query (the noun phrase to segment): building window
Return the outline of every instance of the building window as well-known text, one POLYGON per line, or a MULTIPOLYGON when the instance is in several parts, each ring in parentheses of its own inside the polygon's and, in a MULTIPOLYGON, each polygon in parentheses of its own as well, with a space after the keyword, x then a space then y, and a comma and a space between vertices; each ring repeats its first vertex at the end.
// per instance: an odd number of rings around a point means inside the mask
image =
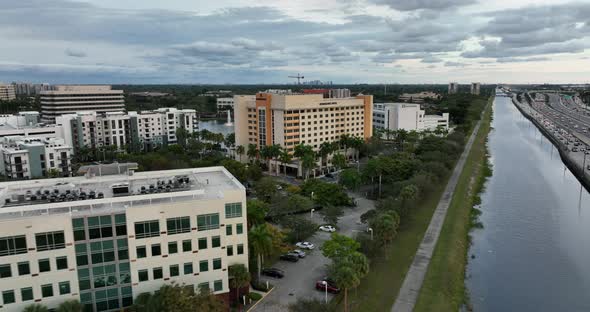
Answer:
POLYGON ((137 258, 145 258, 147 256, 146 247, 147 246, 137 246, 136 248, 137 258))
POLYGON ((238 223, 237 225, 236 223, 236 234, 243 234, 243 225, 242 223, 238 223))
POLYGON ((212 239, 212 248, 215 248, 220 247, 221 243, 220 240, 220 236, 213 236, 212 239))
POLYGON ((178 234, 183 233, 187 233, 191 231, 190 224, 190 217, 186 217, 171 218, 167 219, 167 234, 170 235, 178 234))
POLYGON ((34 299, 32 287, 28 287, 26 288, 21 288, 21 297, 22 301, 29 301, 34 299))
POLYGON ((129 258, 128 249, 127 239, 119 239, 117 240, 117 244, 118 256, 119 260, 126 260, 129 258))
POLYGON ((30 266, 28 261, 24 261, 26 262, 20 262, 17 264, 18 270, 20 276, 30 274, 30 266))
POLYGON ((202 260, 204 261, 200 261, 199 266, 199 271, 202 272, 207 272, 208 270, 208 261, 206 260, 202 260))
POLYGON ((198 230, 201 231, 207 230, 218 229, 219 227, 219 216, 218 212, 213 214, 201 215, 197 216, 197 222, 198 230))
POLYGON ((46 272, 50 271, 50 260, 48 259, 40 259, 39 261, 38 259, 39 268, 39 272, 46 272))
POLYGON ((59 282, 59 294, 62 295, 69 294, 70 292, 70 283, 69 281, 59 282))
POLYGON ((233 246, 231 245, 227 246, 226 245, 227 256, 233 256, 233 246))
POLYGON ((155 237, 160 235, 159 225, 159 221, 157 220, 153 220, 149 221, 141 222, 136 222, 135 225, 135 236, 137 239, 151 237, 155 237))
POLYGON ((221 291, 223 288, 223 284, 222 280, 215 280, 214 283, 214 291, 221 291))
POLYGON ((243 244, 238 244, 237 247, 237 254, 240 255, 244 253, 244 248, 243 244))
POLYGON ((2 264, 4 265, 0 265, 0 278, 7 278, 12 277, 11 269, 11 265, 9 264, 2 264))
POLYGON ((184 240, 182 243, 183 252, 187 252, 192 251, 192 241, 190 240, 184 240))
POLYGON ((9 291, 4 291, 2 292, 3 302, 4 305, 14 303, 15 301, 15 295, 13 290, 7 290, 9 291))
POLYGON ((178 276, 179 274, 179 266, 177 265, 171 265, 170 268, 170 276, 173 277, 178 276))
POLYGON ((112 223, 112 219, 110 215, 106 216, 94 217, 89 217, 87 221, 88 221, 88 227, 89 239, 95 239, 113 237, 112 223))
POLYGON ((215 258, 217 259, 213 259, 213 270, 217 270, 221 269, 222 264, 221 259, 222 258, 215 258))
POLYGON ((26 253, 27 251, 26 237, 23 235, 19 236, 3 237, 0 238, 0 256, 13 255, 26 253))
POLYGON ((87 248, 86 244, 76 244, 75 246, 76 258, 76 262, 78 266, 88 265, 88 262, 87 248))
POLYGON ((228 236, 232 235, 232 226, 233 225, 229 224, 227 225, 226 226, 226 235, 228 236))
POLYGON ((116 235, 119 236, 127 236, 126 219, 125 214, 119 214, 114 216, 115 218, 115 225, 116 235))
POLYGON ((163 271, 162 267, 158 267, 153 269, 153 278, 154 280, 158 279, 162 279, 163 277, 163 271))
POLYGON ((52 284, 46 284, 41 286, 42 293, 42 297, 44 298, 53 296, 53 289, 52 284))
POLYGON ((160 244, 152 244, 151 247, 151 256, 160 256, 161 254, 161 249, 160 244))
POLYGON ((226 203, 225 206, 225 217, 228 218, 232 218, 241 217, 242 215, 242 206, 241 202, 237 202, 239 203, 226 203))
POLYGON ((169 242, 168 245, 168 254, 176 254, 178 251, 178 246, 177 242, 169 242))
POLYGON ((101 263, 106 262, 110 262, 115 260, 115 256, 114 241, 112 240, 107 240, 100 242, 102 241, 94 242, 90 243, 91 255, 91 260, 93 264, 101 263))
POLYGON ((65 239, 63 231, 56 231, 54 232, 37 233, 35 236, 37 248, 37 251, 44 251, 49 250, 60 249, 65 248, 65 239))
POLYGON ((207 249, 207 238, 199 238, 198 241, 198 248, 199 250, 203 249, 207 249))
POLYGON ((57 257, 56 260, 56 266, 57 270, 61 270, 66 269, 68 268, 67 257, 63 256, 65 257, 57 257))
POLYGON ((184 273, 185 275, 189 274, 193 274, 193 263, 191 262, 187 263, 184 263, 184 273))
POLYGON ((84 226, 84 218, 77 218, 72 220, 73 229, 74 235, 74 240, 77 241, 81 241, 86 239, 85 231, 84 226))
POLYGON ((138 277, 140 282, 145 281, 149 280, 148 279, 148 271, 146 270, 139 270, 138 273, 138 277))

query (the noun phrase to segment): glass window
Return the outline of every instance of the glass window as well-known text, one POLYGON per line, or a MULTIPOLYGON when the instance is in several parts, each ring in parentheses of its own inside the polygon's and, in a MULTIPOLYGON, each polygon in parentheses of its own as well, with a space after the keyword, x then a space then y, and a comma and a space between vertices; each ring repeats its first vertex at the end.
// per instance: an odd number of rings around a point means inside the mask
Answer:
POLYGON ((241 217, 242 215, 242 206, 241 202, 236 202, 238 203, 226 203, 225 206, 225 217, 228 218, 232 218, 241 217))
POLYGON ((185 276, 187 274, 193 274, 193 263, 191 262, 187 263, 184 263, 184 272, 185 276))
POLYGON ((221 259, 222 258, 215 258, 217 259, 213 259, 213 270, 217 270, 221 269, 222 264, 221 259))
POLYGON ((220 240, 220 236, 213 236, 212 239, 212 248, 215 248, 220 247, 221 243, 220 240))
POLYGON ((160 244, 152 244, 151 247, 151 256, 157 256, 161 255, 161 249, 160 244))
POLYGON ((243 244, 238 244, 237 247, 237 254, 240 255, 244 253, 244 248, 243 244))
POLYGON ((45 297, 49 297, 53 296, 53 289, 52 284, 46 284, 41 286, 42 293, 42 297, 45 298, 45 297))
POLYGON ((136 222, 135 225, 135 235, 136 239, 151 237, 155 237, 160 235, 159 225, 159 221, 157 220, 153 220, 149 221, 141 222, 136 222))
POLYGON ((13 290, 7 290, 9 291, 4 291, 2 292, 3 302, 4 305, 12 303, 16 302, 15 301, 15 295, 13 290))
POLYGON ((199 238, 198 241, 198 246, 199 250, 203 249, 207 249, 207 238, 199 238))
POLYGON ((227 255, 228 256, 233 256, 233 246, 231 245, 227 246, 226 245, 227 255))
POLYGON ((137 258, 145 258, 147 256, 146 247, 147 246, 137 246, 136 249, 137 254, 137 258))
POLYGON ((226 225, 226 235, 232 235, 232 226, 233 225, 230 224, 226 225))
POLYGON ((190 217, 186 216, 187 217, 183 217, 171 218, 167 219, 167 231, 168 235, 172 235, 177 234, 190 232, 191 231, 190 222, 190 217))
POLYGON ((69 294, 70 292, 70 283, 69 281, 59 282, 59 291, 60 295, 69 294))
POLYGON ((153 278, 154 280, 158 279, 162 279, 163 277, 163 271, 161 267, 158 267, 153 269, 153 278))
POLYGON ((49 250, 60 249, 65 248, 65 239, 63 231, 54 231, 56 232, 51 232, 39 233, 35 234, 35 238, 37 247, 37 251, 44 251, 49 250))
POLYGON ((38 261, 39 267, 39 271, 42 272, 46 272, 50 271, 50 260, 48 259, 41 259, 39 260, 38 261))
POLYGON ((115 215, 115 225, 116 235, 119 236, 125 236, 127 235, 126 224, 126 219, 125 214, 117 214, 119 215, 115 215))
POLYGON ((223 288, 223 284, 222 280, 215 280, 214 283, 214 291, 221 291, 223 288))
POLYGON ((67 269, 68 268, 67 257, 63 256, 65 257, 57 257, 56 260, 56 264, 57 270, 67 269))
POLYGON ((179 266, 177 265, 172 265, 168 268, 170 268, 170 275, 171 277, 178 276, 179 274, 179 266))
POLYGON ((183 252, 193 251, 192 250, 192 241, 190 240, 185 240, 182 242, 183 252))
POLYGON ((219 228, 219 214, 217 213, 213 213, 215 214, 211 214, 201 215, 197 216, 197 226, 199 231, 210 230, 219 228))
POLYGON ((208 261, 206 260, 204 260, 199 262, 199 268, 200 272, 204 272, 208 271, 208 261))
POLYGON ((19 275, 25 275, 30 274, 30 266, 28 261, 24 261, 26 262, 20 262, 17 264, 19 275))
POLYGON ((205 282, 198 284, 198 288, 200 291, 203 290, 208 290, 209 288, 209 282, 205 282))
POLYGON ((18 236, 4 237, 0 237, 0 256, 20 254, 26 253, 27 251, 26 237, 23 235, 18 236))
POLYGON ((237 225, 236 223, 236 234, 243 234, 243 225, 242 223, 238 223, 237 225))
POLYGON ((178 246, 177 242, 169 242, 168 245, 168 253, 170 254, 174 254, 178 252, 178 246))
POLYGON ((28 287, 26 288, 21 288, 21 297, 22 301, 29 301, 34 299, 32 287, 28 287))
POLYGON ((2 264, 4 265, 0 265, 0 278, 7 278, 12 276, 11 269, 11 265, 9 264, 2 264))
POLYGON ((138 273, 138 277, 140 282, 145 281, 149 280, 148 279, 148 271, 146 270, 139 270, 138 273))

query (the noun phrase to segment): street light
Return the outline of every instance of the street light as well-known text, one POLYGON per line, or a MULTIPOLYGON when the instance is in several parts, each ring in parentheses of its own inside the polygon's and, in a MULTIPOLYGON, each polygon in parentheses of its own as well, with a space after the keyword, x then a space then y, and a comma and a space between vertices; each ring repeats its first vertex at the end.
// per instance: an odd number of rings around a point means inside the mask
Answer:
POLYGON ((312 208, 310 212, 310 219, 313 220, 313 214, 315 210, 315 209, 312 208))
POLYGON ((324 287, 325 291, 325 301, 326 305, 328 303, 327 290, 327 282, 325 281, 323 281, 321 282, 324 287))
POLYGON ((371 240, 373 240, 373 229, 369 227, 367 230, 370 232, 371 236, 371 240))

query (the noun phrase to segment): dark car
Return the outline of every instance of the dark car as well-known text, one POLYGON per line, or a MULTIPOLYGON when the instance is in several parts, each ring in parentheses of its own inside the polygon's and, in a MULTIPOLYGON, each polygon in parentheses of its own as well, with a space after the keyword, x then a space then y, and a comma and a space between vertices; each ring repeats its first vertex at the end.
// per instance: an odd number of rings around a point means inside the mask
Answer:
POLYGON ((281 270, 276 268, 266 268, 261 271, 261 272, 263 275, 272 277, 277 278, 283 278, 284 276, 284 271, 281 270))
POLYGON ((317 281, 315 286, 317 290, 325 291, 327 287, 327 292, 335 294, 337 294, 341 291, 340 290, 337 286, 332 280, 329 279, 325 280, 317 281), (324 282, 326 282, 325 286, 324 283, 324 282))
POLYGON ((295 255, 291 254, 284 254, 280 256, 280 260, 293 262, 297 262, 299 261, 299 257, 295 255))

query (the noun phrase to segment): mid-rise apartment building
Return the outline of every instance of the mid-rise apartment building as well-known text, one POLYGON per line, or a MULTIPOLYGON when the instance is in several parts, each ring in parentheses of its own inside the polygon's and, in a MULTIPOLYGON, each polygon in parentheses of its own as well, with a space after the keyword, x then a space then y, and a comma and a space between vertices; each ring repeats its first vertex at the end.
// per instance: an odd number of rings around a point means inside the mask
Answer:
POLYGON ((454 94, 458 93, 459 85, 457 82, 450 82, 448 86, 448 94, 454 94))
POLYGON ((233 109, 234 107, 234 101, 233 97, 226 97, 224 98, 218 98, 216 99, 217 103, 217 110, 219 111, 229 109, 233 109))
POLYGON ((112 90, 111 86, 97 85, 68 85, 66 86, 55 86, 54 90, 44 91, 40 91, 40 97, 42 120, 46 123, 54 123, 57 117, 66 114, 71 114, 83 111, 91 111, 99 113, 125 111, 123 90, 112 90))
POLYGON ((0 100, 3 101, 8 101, 16 99, 16 95, 14 87, 12 84, 4 84, 0 83, 0 100))
POLYGON ((33 178, 48 177, 53 171, 61 176, 68 176, 72 174, 72 156, 73 150, 71 146, 66 144, 63 139, 51 137, 47 138, 15 136, 16 137, 5 137, 1 138, 0 145, 0 174, 13 179, 28 179, 33 178))
POLYGON ((473 82, 475 83, 471 83, 470 93, 474 95, 480 95, 480 90, 481 84, 477 82, 473 82))
POLYGON ((84 311, 118 311, 131 305, 138 294, 157 291, 163 285, 174 283, 191 287, 197 291, 205 287, 224 300, 228 299, 230 283, 228 267, 234 264, 248 265, 248 243, 246 227, 246 197, 244 187, 223 167, 159 171, 97 177, 91 174, 81 177, 0 183, 0 282, 1 306, 3 311, 22 311, 28 304, 39 303, 53 309, 67 299, 78 299, 84 306, 84 311))
POLYGON ((405 102, 421 104, 425 102, 426 99, 437 100, 441 98, 441 95, 437 93, 429 91, 422 91, 424 92, 412 93, 403 93, 403 94, 399 96, 399 100, 405 102))
POLYGON ((449 113, 444 113, 441 115, 426 115, 424 110, 421 109, 419 104, 401 103, 376 103, 373 112, 373 121, 376 128, 395 130, 403 129, 407 131, 414 131, 435 130, 439 128, 448 130, 449 126, 449 113))

